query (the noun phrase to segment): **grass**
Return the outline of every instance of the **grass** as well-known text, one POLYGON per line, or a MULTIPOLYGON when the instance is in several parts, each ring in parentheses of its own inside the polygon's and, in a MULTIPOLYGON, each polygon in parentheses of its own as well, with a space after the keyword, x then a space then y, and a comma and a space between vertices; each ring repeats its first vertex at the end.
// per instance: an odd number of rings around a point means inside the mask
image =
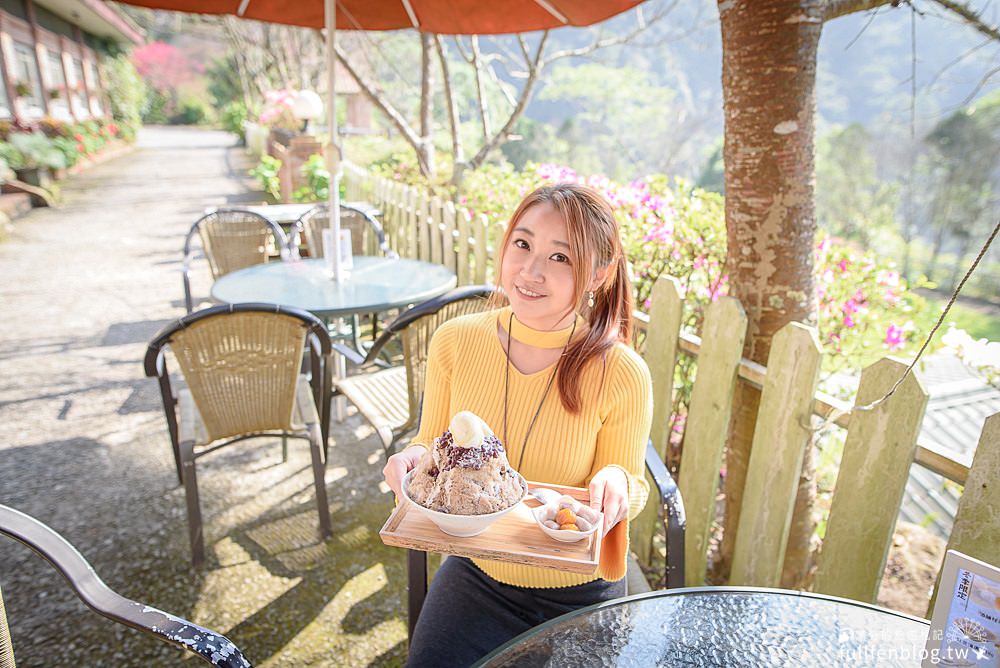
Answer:
MULTIPOLYGON (((957 327, 966 331, 975 339, 985 338, 991 341, 1000 341, 1000 310, 983 308, 971 306, 961 303, 956 303, 951 308, 939 333, 946 332, 950 322, 957 327)), ((937 318, 947 302, 947 298, 936 294, 922 291, 922 295, 928 300, 928 310, 933 317, 932 322, 937 318)))

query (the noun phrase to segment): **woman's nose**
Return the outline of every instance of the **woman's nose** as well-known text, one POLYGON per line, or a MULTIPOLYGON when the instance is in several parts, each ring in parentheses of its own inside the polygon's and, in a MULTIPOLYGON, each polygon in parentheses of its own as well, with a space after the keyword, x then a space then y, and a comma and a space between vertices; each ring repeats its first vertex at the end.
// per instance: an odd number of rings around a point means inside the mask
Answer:
POLYGON ((535 256, 522 264, 520 273, 525 277, 537 282, 543 279, 543 266, 544 258, 535 256))

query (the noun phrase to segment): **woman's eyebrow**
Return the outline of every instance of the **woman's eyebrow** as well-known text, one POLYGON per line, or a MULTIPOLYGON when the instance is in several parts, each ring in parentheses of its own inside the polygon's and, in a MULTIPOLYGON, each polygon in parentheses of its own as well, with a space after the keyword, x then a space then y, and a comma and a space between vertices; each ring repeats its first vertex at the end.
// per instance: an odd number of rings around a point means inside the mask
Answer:
MULTIPOLYGON (((531 237, 535 236, 533 232, 526 228, 521 226, 517 226, 514 231, 515 232, 522 233, 531 237)), ((552 242, 555 245, 563 247, 569 249, 570 247, 568 243, 563 241, 556 240, 552 242)))

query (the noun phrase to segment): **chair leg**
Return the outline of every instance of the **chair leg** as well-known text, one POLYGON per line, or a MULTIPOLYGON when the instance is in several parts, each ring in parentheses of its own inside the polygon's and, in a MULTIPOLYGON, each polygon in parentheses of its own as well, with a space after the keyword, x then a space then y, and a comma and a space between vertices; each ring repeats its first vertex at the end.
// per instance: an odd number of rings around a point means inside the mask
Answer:
POLYGON ((287 463, 288 459, 288 439, 286 434, 282 434, 282 463, 287 463))
POLYGON ((428 587, 427 566, 427 553, 423 551, 407 549, 408 589, 408 639, 411 639, 426 596, 428 587))
POLYGON ((332 529, 325 483, 323 455, 320 439, 319 429, 317 425, 313 425, 311 430, 310 447, 319 518, 322 538, 327 539, 332 536, 332 529))
POLYGON ((194 566, 200 566, 204 561, 204 543, 199 495, 196 475, 193 442, 189 441, 180 442, 180 453, 184 484, 188 519, 189 538, 192 552, 192 562, 194 566))

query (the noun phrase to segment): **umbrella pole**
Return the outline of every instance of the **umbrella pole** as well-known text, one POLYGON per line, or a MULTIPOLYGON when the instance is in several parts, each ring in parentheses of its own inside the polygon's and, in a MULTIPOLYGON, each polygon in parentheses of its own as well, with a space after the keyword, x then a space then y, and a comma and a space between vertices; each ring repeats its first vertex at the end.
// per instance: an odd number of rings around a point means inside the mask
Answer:
POLYGON ((326 54, 326 62, 328 75, 327 96, 327 107, 329 135, 325 149, 326 162, 330 175, 330 181, 328 201, 330 227, 332 231, 333 279, 340 284, 344 279, 341 257, 340 210, 341 156, 336 110, 335 40, 336 36, 336 0, 325 0, 326 54))

